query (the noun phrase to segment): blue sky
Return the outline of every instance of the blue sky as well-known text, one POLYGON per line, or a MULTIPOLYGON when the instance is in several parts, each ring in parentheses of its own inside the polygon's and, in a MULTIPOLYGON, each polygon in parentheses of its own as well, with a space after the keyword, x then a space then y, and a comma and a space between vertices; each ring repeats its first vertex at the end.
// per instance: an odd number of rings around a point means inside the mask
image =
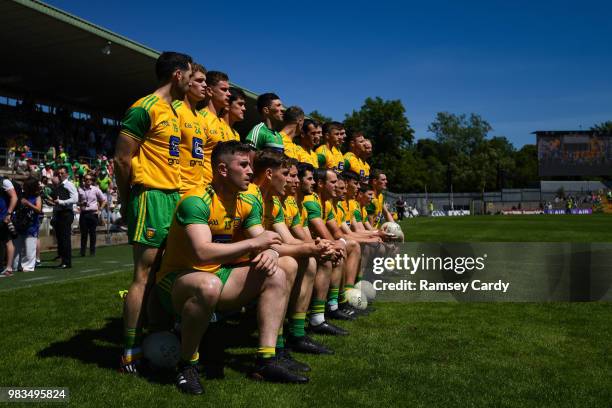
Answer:
POLYGON ((587 129, 595 123, 612 119, 612 25, 608 22, 612 11, 612 1, 430 1, 426 2, 354 1, 305 2, 300 6, 291 2, 192 1, 166 2, 115 1, 91 2, 52 0, 50 4, 158 50, 175 50, 187 52, 210 69, 226 71, 234 82, 255 92, 275 91, 286 105, 297 104, 309 112, 315 109, 338 120, 362 105, 366 97, 379 96, 385 99, 401 99, 417 138, 432 137, 427 128, 437 112, 478 113, 495 128, 490 136, 501 135, 508 137, 517 147, 534 142, 533 130, 587 129))

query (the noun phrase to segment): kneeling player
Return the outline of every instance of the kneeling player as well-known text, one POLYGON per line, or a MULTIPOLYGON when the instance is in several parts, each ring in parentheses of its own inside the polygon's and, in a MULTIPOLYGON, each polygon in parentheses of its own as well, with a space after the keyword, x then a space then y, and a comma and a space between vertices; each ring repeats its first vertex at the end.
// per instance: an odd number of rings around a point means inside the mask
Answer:
POLYGON ((280 364, 275 357, 275 343, 289 295, 287 275, 296 274, 297 264, 292 258, 280 256, 275 249, 282 243, 279 235, 270 231, 264 232, 261 226, 262 198, 246 193, 252 174, 249 158, 250 147, 236 141, 217 144, 212 153, 213 180, 210 185, 197 187, 186 193, 177 206, 168 238, 168 243, 157 278, 157 285, 164 308, 181 318, 181 360, 178 367, 177 386, 184 393, 199 394, 203 392, 196 366, 198 359, 198 348, 213 310, 235 310, 258 298, 259 347, 257 351, 257 365, 252 377, 272 381, 304 383, 308 378, 293 373, 280 364))

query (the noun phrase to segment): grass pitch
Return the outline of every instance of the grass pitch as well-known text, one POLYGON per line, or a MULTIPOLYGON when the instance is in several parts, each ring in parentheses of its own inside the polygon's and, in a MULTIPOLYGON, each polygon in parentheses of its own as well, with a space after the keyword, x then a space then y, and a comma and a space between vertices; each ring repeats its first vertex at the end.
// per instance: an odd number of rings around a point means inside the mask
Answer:
MULTIPOLYGON (((352 333, 346 338, 317 338, 337 351, 333 356, 295 356, 312 366, 311 383, 304 386, 257 383, 245 378, 257 340, 251 324, 234 325, 226 324, 210 332, 213 338, 226 337, 225 348, 204 349, 202 357, 223 360, 225 379, 204 379, 205 395, 198 397, 182 396, 174 387, 171 375, 161 375, 149 380, 117 374, 116 368, 122 345, 121 304, 117 291, 128 287, 131 277, 130 247, 99 248, 96 258, 75 258, 73 270, 64 271, 42 268, 34 272, 0 280, 0 301, 2 305, 2 347, 0 353, 0 386, 70 387, 70 406, 262 406, 266 407, 361 406, 385 406, 598 407, 609 406, 612 399, 612 328, 610 321, 612 305, 608 303, 549 303, 545 304, 477 303, 377 303, 377 312, 353 322, 340 324, 352 333)), ((526 219, 510 217, 481 217, 491 231, 484 233, 480 218, 417 219, 405 221, 406 236, 416 240, 455 241, 501 240, 501 235, 508 233, 508 222, 527 223, 530 229, 513 235, 513 240, 562 240, 562 234, 550 233, 547 239, 539 238, 551 221, 559 228, 580 221, 576 228, 594 229, 593 241, 605 237, 596 224, 611 225, 607 217, 579 217, 535 217, 526 219)))
POLYGON ((535 215, 489 216, 437 217, 422 217, 406 219, 401 223, 405 236, 405 241, 420 242, 612 242, 612 216, 604 214, 592 215, 559 215, 539 216, 535 215))

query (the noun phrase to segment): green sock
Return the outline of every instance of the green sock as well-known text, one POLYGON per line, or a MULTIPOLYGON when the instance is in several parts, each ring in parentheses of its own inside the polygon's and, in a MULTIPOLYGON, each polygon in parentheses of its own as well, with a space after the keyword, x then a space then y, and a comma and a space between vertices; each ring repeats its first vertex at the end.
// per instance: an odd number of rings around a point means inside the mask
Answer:
POLYGON ((142 352, 140 347, 141 333, 140 329, 132 328, 126 328, 124 334, 124 355, 126 362, 136 360, 142 357, 142 352))
POLYGON ((275 355, 275 347, 258 347, 256 354, 259 357, 265 359, 269 359, 274 357, 275 355))
POLYGON ((279 349, 285 348, 284 347, 284 342, 283 331, 283 327, 281 326, 277 336, 276 348, 279 349))
POLYGON ((331 311, 336 310, 338 306, 339 288, 340 287, 331 287, 329 291, 327 300, 327 304, 330 308, 331 311))
POLYGON ((311 303, 310 316, 310 324, 318 325, 325 321, 324 315, 325 309, 325 300, 319 299, 313 299, 311 303))
POLYGON ((290 322, 289 331, 292 336, 297 337, 301 337, 305 336, 305 329, 304 331, 306 313, 295 313, 290 317, 290 322))
POLYGON ((362 277, 363 279, 362 275, 359 275, 356 277, 355 284, 361 281, 362 279, 363 281, 362 277))
POLYGON ((349 302, 348 301, 348 299, 346 297, 346 292, 350 289, 354 288, 354 285, 345 284, 342 289, 340 293, 340 299, 339 303, 341 304, 349 302))

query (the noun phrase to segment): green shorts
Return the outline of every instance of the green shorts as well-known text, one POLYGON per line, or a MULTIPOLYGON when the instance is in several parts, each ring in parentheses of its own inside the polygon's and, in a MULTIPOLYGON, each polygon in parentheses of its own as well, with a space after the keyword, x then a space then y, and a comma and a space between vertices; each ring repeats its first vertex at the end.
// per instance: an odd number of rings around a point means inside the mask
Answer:
MULTIPOLYGON (((178 315, 173 306, 171 294, 174 283, 178 277, 183 273, 181 272, 170 272, 163 277, 156 285, 156 289, 161 303, 164 309, 169 313, 174 316, 178 315)), ((228 266, 226 267, 222 266, 215 274, 221 281, 224 286, 235 266, 228 266)), ((201 272, 205 274, 209 272, 201 272)))
POLYGON ((180 198, 180 194, 176 191, 172 191, 151 189, 141 186, 135 186, 131 189, 127 212, 128 236, 130 245, 134 242, 157 248, 161 247, 167 236, 176 206, 180 198))

